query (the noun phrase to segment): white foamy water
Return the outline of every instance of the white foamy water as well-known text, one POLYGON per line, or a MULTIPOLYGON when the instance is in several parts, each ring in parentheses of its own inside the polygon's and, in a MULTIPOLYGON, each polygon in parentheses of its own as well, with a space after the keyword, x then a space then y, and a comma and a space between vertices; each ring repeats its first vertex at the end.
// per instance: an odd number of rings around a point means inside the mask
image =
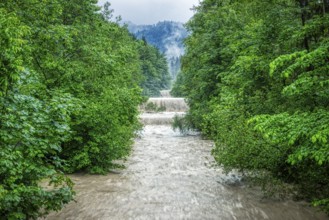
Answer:
POLYGON ((185 136, 172 130, 167 121, 177 113, 169 112, 164 113, 142 114, 141 119, 145 124, 141 137, 136 139, 131 156, 127 160, 125 169, 116 174, 112 173, 105 175, 70 175, 76 184, 75 189, 77 193, 76 202, 69 203, 60 213, 53 213, 46 219, 51 220, 65 219, 70 220, 77 219, 94 220, 152 220, 156 219, 173 220, 189 219, 194 220, 258 220, 266 219, 273 220, 323 220, 328 219, 323 213, 319 213, 305 203, 299 203, 291 201, 276 201, 262 198, 262 194, 259 190, 250 189, 241 184, 226 184, 239 180, 238 174, 224 174, 221 168, 215 165, 215 160, 211 157, 212 141, 204 140, 196 135, 185 136))
POLYGON ((176 115, 180 117, 182 117, 186 114, 183 112, 160 112, 160 113, 153 114, 155 113, 144 113, 140 115, 140 119, 143 124, 146 125, 168 125, 172 124, 173 120, 173 119, 176 115))
POLYGON ((147 106, 150 104, 148 103, 152 103, 159 108, 161 108, 166 112, 186 112, 188 109, 188 107, 184 99, 185 98, 178 98, 167 97, 163 98, 149 98, 147 102, 143 105, 142 106, 142 111, 147 111, 147 106))

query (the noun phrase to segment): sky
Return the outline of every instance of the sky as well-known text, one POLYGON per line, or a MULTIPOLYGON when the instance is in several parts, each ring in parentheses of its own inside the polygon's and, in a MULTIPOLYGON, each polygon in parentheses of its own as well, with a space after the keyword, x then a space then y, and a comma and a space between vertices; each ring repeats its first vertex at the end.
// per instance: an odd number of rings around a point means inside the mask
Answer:
POLYGON ((114 16, 120 15, 124 21, 130 21, 136 24, 156 24, 157 22, 166 20, 169 21, 176 21, 186 23, 193 15, 193 11, 190 10, 192 7, 198 5, 199 1, 200 0, 99 0, 99 5, 103 5, 107 1, 111 2, 111 8, 114 9, 114 16))

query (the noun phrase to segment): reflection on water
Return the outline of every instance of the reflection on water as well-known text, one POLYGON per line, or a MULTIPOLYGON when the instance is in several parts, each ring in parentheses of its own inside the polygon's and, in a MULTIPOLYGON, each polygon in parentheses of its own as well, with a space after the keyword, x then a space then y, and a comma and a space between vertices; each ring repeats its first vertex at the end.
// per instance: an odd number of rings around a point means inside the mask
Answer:
POLYGON ((175 113, 159 113, 151 115, 142 114, 142 120, 147 122, 141 137, 136 140, 132 154, 126 163, 127 168, 119 173, 111 173, 105 176, 85 175, 71 175, 72 179, 76 184, 75 189, 77 193, 76 202, 72 202, 59 213, 52 213, 47 219, 51 220, 66 219, 107 219, 111 220, 138 219, 168 219, 172 220, 179 219, 221 219, 225 220, 236 219, 306 220, 321 219, 328 219, 324 214, 316 212, 305 204, 289 201, 281 202, 262 199, 262 194, 258 191, 252 190, 241 185, 234 185, 226 184, 227 181, 233 181, 237 179, 236 175, 225 175, 219 167, 214 166, 214 161, 210 153, 213 143, 202 139, 198 136, 182 136, 179 132, 174 132, 168 124, 164 122, 172 117, 175 113))

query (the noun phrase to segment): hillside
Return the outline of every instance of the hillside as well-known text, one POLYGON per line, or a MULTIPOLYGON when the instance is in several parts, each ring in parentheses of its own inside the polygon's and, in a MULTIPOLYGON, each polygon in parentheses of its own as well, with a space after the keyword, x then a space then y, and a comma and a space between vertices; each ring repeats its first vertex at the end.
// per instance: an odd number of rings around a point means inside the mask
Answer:
POLYGON ((184 47, 183 43, 184 39, 188 36, 188 32, 182 23, 170 21, 163 21, 153 25, 137 25, 130 22, 126 23, 130 32, 132 33, 139 39, 145 38, 148 43, 159 48, 162 53, 164 53, 167 59, 170 73, 174 81, 180 68, 180 58, 184 53, 184 47))

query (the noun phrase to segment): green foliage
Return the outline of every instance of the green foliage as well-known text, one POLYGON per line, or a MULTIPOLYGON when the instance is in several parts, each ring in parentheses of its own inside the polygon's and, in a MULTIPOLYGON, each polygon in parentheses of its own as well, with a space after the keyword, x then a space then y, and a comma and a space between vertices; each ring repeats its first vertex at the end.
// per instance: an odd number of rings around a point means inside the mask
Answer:
MULTIPOLYGON (((141 69, 143 62, 140 58, 141 43, 133 38, 126 29, 113 22, 108 21, 112 11, 107 7, 101 12, 96 0, 50 0, 41 1, 31 0, 21 1, 9 0, 0 2, 0 29, 0 51, 0 125, 0 213, 1 219, 35 219, 54 210, 59 210, 73 198, 72 183, 63 172, 87 171, 91 173, 105 173, 113 167, 119 167, 114 161, 125 158, 129 153, 135 132, 141 126, 138 120, 138 107, 143 100, 141 87, 143 77, 141 69)), ((157 54, 150 64, 162 71, 159 77, 164 85, 166 84, 163 56, 152 50, 151 54, 157 54)))
POLYGON ((180 133, 185 134, 192 130, 192 126, 190 124, 189 115, 179 116, 181 115, 175 115, 173 119, 172 127, 174 131, 178 129, 180 133))
POLYGON ((169 71, 173 81, 176 77, 180 69, 180 57, 184 49, 183 40, 188 36, 188 32, 182 23, 170 21, 161 21, 156 24, 148 25, 136 25, 132 23, 128 23, 128 29, 133 33, 136 38, 141 39, 147 41, 151 45, 157 48, 162 53, 166 54, 166 58, 168 63, 169 71))
POLYGON ((167 61, 164 54, 160 53, 158 49, 152 46, 147 44, 146 41, 140 41, 139 48, 139 52, 140 56, 142 73, 144 78, 140 86, 143 88, 143 96, 156 97, 160 96, 160 91, 169 88, 171 78, 169 74, 167 61))
MULTIPOLYGON (((0 99, 1 104, 0 125, 1 146, 0 153, 0 214, 3 219, 36 219, 38 216, 46 214, 52 210, 60 210, 64 204, 69 202, 72 198, 73 194, 72 188, 73 184, 60 170, 62 167, 62 160, 57 156, 62 149, 60 144, 70 138, 69 115, 76 107, 74 101, 70 95, 58 92, 54 93, 52 98, 45 100, 41 100, 28 94, 24 94, 17 92, 10 92, 7 96, 0 99), (44 186, 40 185, 43 180, 49 181, 49 186, 44 186)), ((21 81, 22 86, 29 81, 21 81)))
POLYGON ((164 54, 168 48, 168 43, 175 44, 180 48, 184 48, 183 41, 187 36, 188 34, 186 30, 181 23, 172 21, 161 21, 156 24, 150 25, 141 25, 135 26, 133 23, 130 28, 134 33, 139 40, 145 38, 147 42, 159 49, 164 54))
POLYGON ((170 92, 171 96, 176 97, 185 97, 188 95, 183 92, 187 90, 186 89, 184 83, 184 75, 182 74, 178 74, 178 75, 174 84, 170 92))
POLYGON ((149 102, 145 104, 144 111, 149 112, 162 112, 166 111, 166 107, 164 106, 158 106, 154 103, 153 102, 149 102))
POLYGON ((5 8, 0 8, 0 30, 1 28, 0 37, 0 49, 1 53, 0 58, 0 96, 3 96, 10 88, 11 84, 19 79, 20 72, 24 70, 23 62, 24 50, 28 50, 24 37, 29 34, 29 27, 21 23, 18 17, 13 13, 8 12, 5 8))
POLYGON ((327 126, 329 122, 329 113, 324 109, 319 109, 312 112, 296 112, 292 115, 285 113, 277 114, 272 116, 270 115, 261 115, 253 117, 249 122, 255 125, 254 129, 262 133, 265 139, 266 139, 275 145, 285 146, 289 152, 288 162, 293 165, 309 160, 313 160, 317 164, 321 166, 329 162, 329 150, 328 145, 329 127, 327 126))
POLYGON ((328 23, 329 3, 325 1, 306 0, 298 1, 247 1, 203 0, 196 9, 196 13, 187 25, 192 34, 186 40, 187 53, 182 60, 182 70, 173 90, 174 94, 185 95, 190 106, 189 123, 200 130, 206 135, 215 140, 216 144, 213 154, 219 164, 223 165, 228 170, 235 168, 250 174, 255 179, 261 179, 261 184, 271 192, 278 185, 297 193, 296 197, 312 201, 328 212, 329 185, 328 124, 329 95, 328 84, 329 71, 328 23), (286 182, 294 187, 285 187, 286 182))
POLYGON ((86 170, 93 173, 104 173, 114 166, 112 161, 127 156, 129 151, 135 129, 139 128, 137 107, 142 100, 138 86, 140 80, 138 54, 137 48, 138 44, 129 34, 128 31, 120 27, 116 24, 106 22, 101 19, 96 19, 89 25, 77 24, 79 28, 79 34, 75 37, 75 41, 72 47, 73 51, 69 47, 70 58, 69 62, 51 68, 45 67, 48 74, 51 70, 57 72, 59 68, 67 71, 62 75, 46 75, 48 87, 59 87, 73 94, 83 102, 83 109, 73 116, 72 127, 74 134, 73 138, 69 141, 63 144, 63 151, 60 156, 68 162, 64 169, 68 172, 74 172, 80 170, 86 170), (94 28, 96 23, 97 29, 94 28))
MULTIPOLYGON (((60 154, 61 159, 66 160, 65 171, 70 172, 81 170, 87 170, 94 173, 104 173, 113 166, 112 161, 128 155, 134 132, 139 126, 137 118, 138 113, 137 108, 141 101, 140 90, 138 86, 141 78, 139 70, 140 66, 138 59, 138 43, 129 35, 128 31, 117 24, 106 21, 101 14, 97 13, 98 9, 95 5, 95 1, 56 1, 51 3, 53 7, 48 9, 42 14, 34 14, 35 20, 24 14, 23 18, 38 28, 33 28, 33 36, 30 40, 33 46, 33 58, 30 63, 31 68, 35 69, 47 89, 60 89, 69 93, 80 100, 83 107, 80 111, 74 112, 70 125, 72 129, 72 138, 62 143, 63 150, 60 154), (43 16, 47 16, 50 20, 42 20, 43 16)), ((30 7, 29 3, 24 3, 24 7, 30 7)), ((108 11, 103 11, 104 17, 108 11)), ((39 7, 47 3, 40 3, 39 7)))
POLYGON ((72 126, 75 133, 74 138, 63 145, 64 150, 60 156, 67 161, 66 172, 73 172, 79 170, 87 170, 92 173, 105 173, 111 168, 116 166, 112 161, 124 158, 130 153, 134 131, 140 128, 138 121, 138 112, 136 106, 141 102, 137 99, 133 97, 137 96, 132 91, 121 89, 114 89, 106 92, 102 98, 92 101, 79 113, 84 116, 76 120, 72 126))
POLYGON ((157 112, 157 105, 154 103, 152 102, 150 102, 146 104, 145 109, 146 112, 157 112))

